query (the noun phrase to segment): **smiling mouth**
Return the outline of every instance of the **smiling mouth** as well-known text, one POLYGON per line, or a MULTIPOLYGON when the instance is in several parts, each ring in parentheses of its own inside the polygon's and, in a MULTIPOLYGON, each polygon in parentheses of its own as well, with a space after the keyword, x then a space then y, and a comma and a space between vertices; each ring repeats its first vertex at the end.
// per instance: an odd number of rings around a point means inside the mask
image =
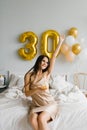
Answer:
POLYGON ((46 65, 42 65, 42 67, 46 67, 46 65))

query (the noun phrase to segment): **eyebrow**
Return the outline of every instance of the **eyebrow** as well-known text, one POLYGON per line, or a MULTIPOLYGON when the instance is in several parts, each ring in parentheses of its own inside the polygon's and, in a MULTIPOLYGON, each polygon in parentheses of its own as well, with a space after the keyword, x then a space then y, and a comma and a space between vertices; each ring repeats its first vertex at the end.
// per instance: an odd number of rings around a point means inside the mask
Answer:
POLYGON ((50 63, 45 61, 44 59, 43 59, 42 61, 44 61, 47 63, 50 63))

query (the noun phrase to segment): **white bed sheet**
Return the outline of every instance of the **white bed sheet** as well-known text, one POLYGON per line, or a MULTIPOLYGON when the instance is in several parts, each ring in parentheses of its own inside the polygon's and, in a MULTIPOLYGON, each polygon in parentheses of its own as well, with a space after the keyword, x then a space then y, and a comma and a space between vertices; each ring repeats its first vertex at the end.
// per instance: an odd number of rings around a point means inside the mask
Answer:
MULTIPOLYGON (((28 115, 29 105, 31 101, 31 99, 30 98, 26 98, 22 92, 16 87, 11 88, 7 90, 6 91, 6 92, 0 94, 0 130, 32 130, 28 121, 28 115)), ((53 121, 48 124, 50 128, 50 130, 87 130, 87 100, 83 94, 79 91, 76 92, 70 93, 66 96, 61 94, 60 97, 61 100, 59 104, 60 108, 60 115, 53 121), (63 100, 63 95, 64 96, 65 96, 64 99, 67 99, 65 100, 63 100)), ((58 95, 56 93, 56 100, 58 95)), ((52 92, 53 95, 56 92, 52 92)))

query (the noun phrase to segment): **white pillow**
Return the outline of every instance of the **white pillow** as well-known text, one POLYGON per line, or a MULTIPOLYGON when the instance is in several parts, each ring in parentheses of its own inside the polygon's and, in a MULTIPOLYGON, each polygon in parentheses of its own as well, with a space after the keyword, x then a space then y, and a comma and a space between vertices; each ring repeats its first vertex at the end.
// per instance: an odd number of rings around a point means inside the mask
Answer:
POLYGON ((17 86, 21 88, 25 87, 24 86, 24 77, 23 76, 19 76, 19 78, 16 83, 17 86))
POLYGON ((9 83, 9 87, 16 86, 17 81, 19 78, 17 75, 13 74, 10 75, 9 83))
POLYGON ((65 78, 59 75, 55 75, 54 77, 53 75, 50 81, 50 86, 52 89, 56 89, 57 90, 61 93, 62 92, 66 94, 72 90, 75 85, 69 82, 65 81, 65 78))
POLYGON ((19 75, 13 74, 11 74, 10 78, 9 87, 17 86, 18 87, 22 87, 23 89, 24 83, 24 77, 19 75))
POLYGON ((58 88, 58 84, 59 84, 65 81, 65 76, 63 76, 56 74, 58 75, 51 75, 50 82, 50 88, 52 88, 55 89, 53 88, 57 89, 58 88))

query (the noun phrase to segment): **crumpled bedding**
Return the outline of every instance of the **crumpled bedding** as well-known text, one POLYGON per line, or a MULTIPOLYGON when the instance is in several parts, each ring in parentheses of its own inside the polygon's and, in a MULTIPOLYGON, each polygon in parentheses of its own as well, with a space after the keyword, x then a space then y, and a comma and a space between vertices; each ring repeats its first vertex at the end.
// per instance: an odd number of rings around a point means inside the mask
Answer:
MULTIPOLYGON (((53 96, 54 96, 55 100, 58 100, 58 104, 60 108, 60 113, 55 120, 51 122, 48 124, 51 130, 87 130, 87 99, 80 90, 76 87, 67 93, 64 92, 66 91, 61 91, 61 94, 58 90, 54 89, 51 89, 50 91, 53 96)), ((0 94, 0 130, 32 130, 28 121, 28 116, 29 106, 31 102, 31 98, 30 97, 26 97, 22 91, 17 86, 13 86, 4 92, 0 94)))

